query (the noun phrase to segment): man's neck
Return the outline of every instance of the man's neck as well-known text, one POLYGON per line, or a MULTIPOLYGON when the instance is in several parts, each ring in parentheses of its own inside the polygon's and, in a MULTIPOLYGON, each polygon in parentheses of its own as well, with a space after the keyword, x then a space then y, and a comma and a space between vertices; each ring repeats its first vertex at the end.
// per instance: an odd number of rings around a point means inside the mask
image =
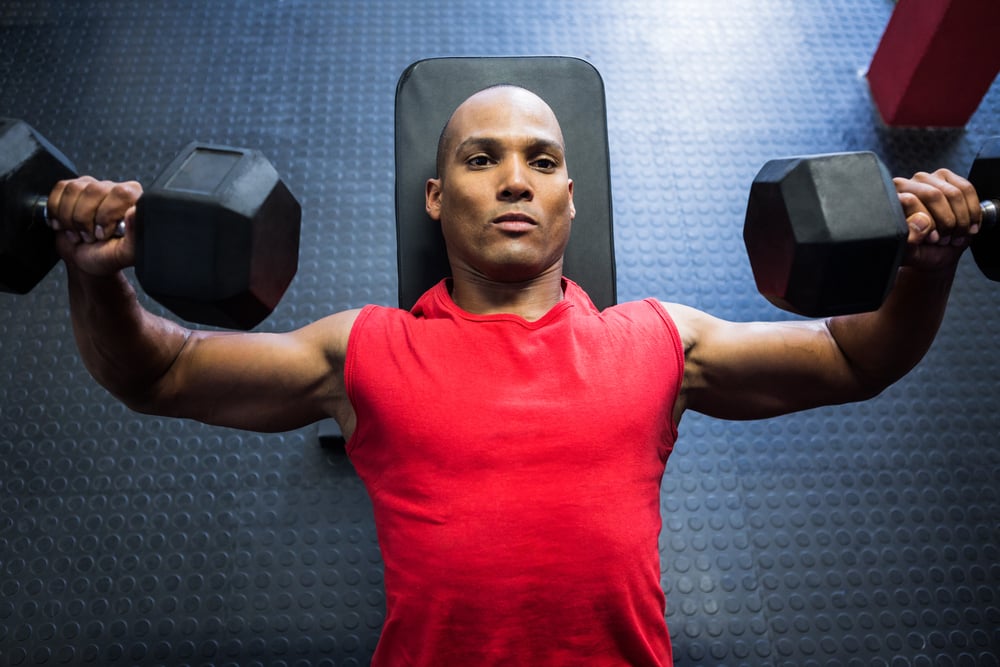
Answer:
POLYGON ((491 281, 481 276, 475 276, 456 274, 451 283, 451 297, 458 306, 467 312, 480 315, 501 314, 511 314, 516 315, 528 321, 536 321, 542 317, 564 298, 562 274, 560 269, 542 275, 525 282, 510 283, 491 281))

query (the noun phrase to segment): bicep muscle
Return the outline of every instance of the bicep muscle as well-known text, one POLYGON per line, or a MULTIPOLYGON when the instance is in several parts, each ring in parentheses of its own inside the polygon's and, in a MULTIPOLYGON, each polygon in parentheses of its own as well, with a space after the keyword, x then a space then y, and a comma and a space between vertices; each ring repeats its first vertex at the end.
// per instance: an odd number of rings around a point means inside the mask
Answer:
POLYGON ((769 323, 737 323, 724 321, 687 307, 665 304, 678 326, 685 344, 685 373, 681 409, 691 409, 711 416, 728 419, 753 419, 764 418, 824 405, 842 403, 867 397, 856 375, 831 334, 825 321, 800 321, 769 323))
POLYGON ((260 431, 280 431, 293 429, 331 415, 346 398, 343 391, 343 364, 347 341, 356 312, 351 311, 331 316, 301 329, 287 333, 248 333, 196 332, 191 336, 173 364, 152 390, 147 403, 133 406, 141 411, 195 419, 206 423, 260 431))

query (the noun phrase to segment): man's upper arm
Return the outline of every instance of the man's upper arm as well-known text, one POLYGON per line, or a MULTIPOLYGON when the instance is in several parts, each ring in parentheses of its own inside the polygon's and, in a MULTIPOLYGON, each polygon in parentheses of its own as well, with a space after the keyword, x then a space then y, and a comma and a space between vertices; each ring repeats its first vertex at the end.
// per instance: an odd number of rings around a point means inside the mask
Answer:
POLYGON ((349 335, 359 311, 353 310, 332 315, 300 329, 286 333, 253 333, 197 332, 192 334, 170 368, 151 390, 147 398, 131 406, 140 411, 189 418, 207 423, 258 431, 280 431, 294 429, 330 416, 345 419, 350 409, 344 388, 343 369, 349 335))
POLYGON ((681 394, 674 416, 677 421, 686 408, 724 419, 753 419, 769 417, 828 404, 836 404, 866 398, 878 392, 865 388, 837 344, 825 321, 802 321, 767 323, 734 323, 718 319, 692 308, 676 304, 663 303, 679 329, 685 352, 685 370, 681 394))

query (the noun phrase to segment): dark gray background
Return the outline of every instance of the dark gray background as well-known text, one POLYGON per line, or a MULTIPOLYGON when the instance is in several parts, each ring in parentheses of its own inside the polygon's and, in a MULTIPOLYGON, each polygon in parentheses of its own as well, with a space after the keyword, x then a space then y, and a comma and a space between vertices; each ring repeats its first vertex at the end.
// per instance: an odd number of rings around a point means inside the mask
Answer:
MULTIPOLYGON (((27 119, 87 173, 147 182, 190 140, 259 147, 273 160, 305 208, 300 270, 288 294, 261 330, 287 330, 344 307, 396 302, 393 179, 393 98, 397 77, 412 61, 435 56, 555 54, 585 58, 603 74, 607 91, 619 301, 653 296, 684 302, 730 319, 784 318, 755 292, 740 237, 748 185, 764 160, 793 154, 872 148, 899 174, 944 165, 965 173, 984 137, 998 131, 999 90, 994 86, 965 130, 885 130, 873 109, 864 74, 894 4, 888 0, 582 1, 309 1, 259 2, 8 0, 0 5, 0 114, 27 119)), ((356 665, 368 662, 383 618, 381 567, 368 499, 340 450, 318 446, 315 429, 260 435, 132 414, 94 384, 78 360, 67 321, 64 272, 60 266, 28 297, 0 296, 0 664, 181 664, 356 665)), ((868 403, 752 423, 726 423, 689 414, 663 484, 663 579, 678 665, 997 665, 1000 639, 1000 416, 992 406, 1000 372, 1000 292, 965 258, 943 329, 927 359, 908 378, 868 403)))

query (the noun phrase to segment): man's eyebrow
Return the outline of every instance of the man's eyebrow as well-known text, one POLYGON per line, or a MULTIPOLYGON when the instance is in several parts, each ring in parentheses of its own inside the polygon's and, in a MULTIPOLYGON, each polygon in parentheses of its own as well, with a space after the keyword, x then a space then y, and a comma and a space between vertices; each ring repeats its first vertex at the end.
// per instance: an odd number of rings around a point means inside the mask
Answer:
MULTIPOLYGON (((459 143, 455 150, 455 155, 475 150, 484 150, 488 152, 496 152, 502 148, 503 142, 497 138, 485 136, 473 136, 459 143)), ((564 147, 559 141, 538 137, 527 140, 529 152, 548 152, 560 155, 564 154, 564 147)))

